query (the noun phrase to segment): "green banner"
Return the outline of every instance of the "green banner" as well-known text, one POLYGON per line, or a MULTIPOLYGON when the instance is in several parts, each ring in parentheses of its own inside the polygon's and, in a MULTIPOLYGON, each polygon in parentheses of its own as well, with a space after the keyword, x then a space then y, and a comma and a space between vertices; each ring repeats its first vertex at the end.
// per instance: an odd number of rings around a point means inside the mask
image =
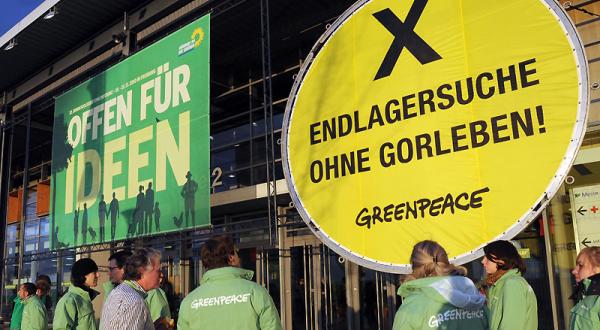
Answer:
POLYGON ((210 199, 209 90, 210 16, 206 15, 118 64, 67 92, 56 99, 53 136, 51 200, 52 248, 65 248, 181 230, 210 224, 210 199))

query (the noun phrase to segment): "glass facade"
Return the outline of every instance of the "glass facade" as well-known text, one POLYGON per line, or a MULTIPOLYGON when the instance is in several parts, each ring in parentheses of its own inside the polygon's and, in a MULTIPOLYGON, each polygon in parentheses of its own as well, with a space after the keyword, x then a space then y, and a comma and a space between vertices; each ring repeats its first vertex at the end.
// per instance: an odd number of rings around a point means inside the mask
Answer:
MULTIPOLYGON (((280 143, 283 113, 295 76, 313 44, 325 30, 353 1, 310 1, 278 0, 269 3, 270 30, 266 31, 260 21, 266 13, 259 0, 239 1, 230 9, 210 8, 200 13, 191 11, 181 20, 190 21, 212 9, 211 82, 211 119, 210 152, 213 201, 211 227, 141 240, 117 242, 74 250, 49 251, 50 228, 47 215, 39 212, 37 184, 46 180, 50 171, 51 130, 33 129, 28 140, 21 125, 8 129, 7 140, 12 134, 12 145, 6 144, 2 159, 6 159, 10 192, 18 192, 23 186, 24 168, 28 168, 27 194, 21 219, 7 224, 5 231, 1 315, 9 321, 18 283, 35 280, 39 274, 49 275, 52 280, 52 295, 54 304, 69 285, 71 267, 76 258, 84 255, 94 257, 104 273, 107 262, 105 253, 126 247, 151 246, 163 252, 163 267, 169 283, 169 302, 174 316, 183 297, 200 283, 202 272, 199 248, 210 235, 227 232, 234 235, 244 267, 255 271, 255 280, 267 288, 279 310, 285 329, 390 329, 401 300, 396 294, 402 276, 367 269, 342 258, 319 241, 300 219, 286 192, 277 196, 277 226, 270 227, 268 216, 269 197, 242 189, 267 184, 267 170, 274 167, 274 180, 283 179, 280 143), (270 48, 263 52, 264 32, 269 32, 270 48), (277 232, 276 241, 272 240, 271 231, 277 232)), ((570 273, 578 250, 573 219, 572 189, 600 184, 600 151, 596 151, 598 136, 594 127, 600 120, 600 94, 593 90, 589 132, 584 146, 591 158, 581 159, 570 172, 571 183, 565 183, 540 217, 514 239, 527 265, 526 278, 537 295, 540 329, 567 329, 572 302, 569 298, 574 282, 570 273)), ((31 109, 31 122, 52 128, 53 93, 47 95, 31 109)), ((570 14, 578 25, 588 51, 593 51, 600 44, 595 41, 588 19, 582 12, 570 10, 570 14)), ((470 278, 478 282, 484 275, 480 259, 466 265, 470 278)), ((153 37, 141 40, 136 47, 142 48, 181 25, 168 24, 153 37)), ((592 81, 600 79, 599 60, 590 63, 592 81)), ((600 5, 593 4, 588 9, 600 13, 600 5)), ((113 63, 109 61, 96 70, 101 71, 113 63)))
MULTIPOLYGON (((23 252, 22 267, 19 267, 21 257, 19 253, 21 247, 20 242, 20 223, 8 225, 6 230, 5 253, 5 267, 2 313, 6 320, 12 313, 12 303, 16 296, 17 287, 19 283, 34 282, 40 274, 48 275, 52 281, 51 292, 52 301, 56 302, 58 296, 57 285, 59 279, 58 264, 58 259, 56 255, 39 258, 42 254, 49 252, 49 224, 47 215, 37 216, 37 193, 33 186, 28 192, 24 207, 25 212, 23 240, 23 252)), ((74 253, 63 253, 65 269, 70 270, 74 259, 74 253)))

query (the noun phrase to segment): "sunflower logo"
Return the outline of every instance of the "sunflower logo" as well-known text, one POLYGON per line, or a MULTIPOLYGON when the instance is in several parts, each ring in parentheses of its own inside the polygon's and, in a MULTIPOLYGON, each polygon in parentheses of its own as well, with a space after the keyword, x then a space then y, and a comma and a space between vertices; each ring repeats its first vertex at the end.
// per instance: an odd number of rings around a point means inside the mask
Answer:
POLYGON ((198 28, 195 29, 192 34, 191 39, 195 41, 194 46, 194 48, 200 47, 199 46, 204 38, 204 33, 203 29, 198 27, 198 28))

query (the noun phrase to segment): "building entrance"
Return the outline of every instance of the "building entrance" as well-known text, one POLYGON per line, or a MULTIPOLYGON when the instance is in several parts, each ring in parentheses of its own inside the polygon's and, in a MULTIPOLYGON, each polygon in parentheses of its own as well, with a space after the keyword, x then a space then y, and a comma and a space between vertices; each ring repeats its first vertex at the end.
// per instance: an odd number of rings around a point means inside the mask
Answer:
POLYGON ((327 247, 320 243, 316 237, 309 235, 285 240, 280 259, 283 267, 283 287, 282 316, 286 329, 347 329, 351 317, 350 310, 347 301, 347 271, 345 261, 327 247))
POLYGON ((323 244, 305 228, 300 231, 286 230, 280 233, 280 273, 282 285, 281 308, 282 321, 286 329, 391 329, 394 315, 397 308, 396 290, 399 283, 399 275, 383 273, 361 267, 343 258, 323 244))

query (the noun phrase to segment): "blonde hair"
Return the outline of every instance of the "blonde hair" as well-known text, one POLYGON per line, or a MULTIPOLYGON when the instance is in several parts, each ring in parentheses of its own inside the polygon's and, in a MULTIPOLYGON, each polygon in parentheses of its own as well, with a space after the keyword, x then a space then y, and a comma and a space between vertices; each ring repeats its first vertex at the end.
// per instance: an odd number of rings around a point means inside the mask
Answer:
POLYGON ((449 263, 448 256, 444 248, 435 241, 426 240, 418 243, 413 247, 410 260, 412 267, 412 273, 405 277, 405 281, 435 276, 458 275, 466 276, 467 272, 466 268, 460 266, 456 266, 449 263))
POLYGON ((589 261, 592 265, 594 267, 600 267, 600 247, 598 246, 594 246, 592 247, 586 247, 581 250, 578 256, 585 256, 589 261))

